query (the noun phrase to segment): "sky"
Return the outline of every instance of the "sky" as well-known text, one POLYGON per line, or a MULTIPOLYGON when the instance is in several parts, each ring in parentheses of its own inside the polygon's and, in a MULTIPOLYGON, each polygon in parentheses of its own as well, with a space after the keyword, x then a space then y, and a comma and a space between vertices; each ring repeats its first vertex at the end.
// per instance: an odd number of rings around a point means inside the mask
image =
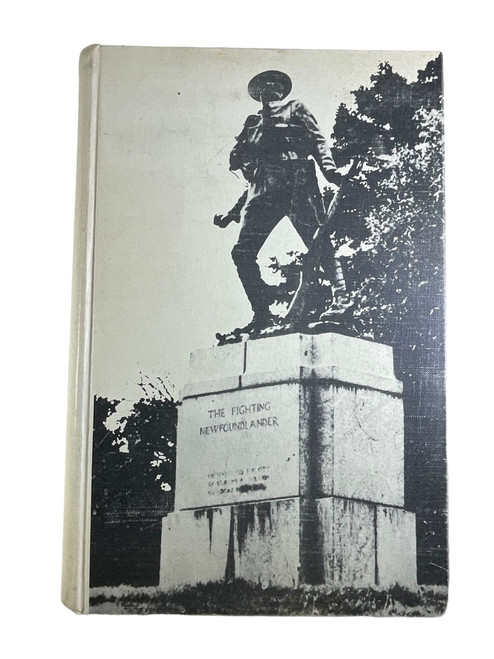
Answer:
MULTIPOLYGON (((377 71, 379 62, 387 61, 410 82, 438 52, 268 50, 111 47, 102 49, 99 92, 91 381, 93 394, 116 398, 138 399, 143 392, 138 385, 142 375, 154 382, 163 377, 177 398, 187 379, 188 358, 193 350, 215 345, 215 335, 246 324, 252 315, 230 255, 240 229, 236 223, 223 230, 212 225, 214 214, 227 212, 246 188, 242 179, 229 172, 228 156, 248 114, 256 113, 261 106, 247 94, 247 84, 255 74, 268 69, 282 70, 292 78, 293 87, 288 99, 299 97, 315 116, 329 142, 339 103, 353 104, 351 91, 370 84, 370 76, 377 71)), ((282 221, 261 251, 260 259, 303 246, 288 220, 282 221)))

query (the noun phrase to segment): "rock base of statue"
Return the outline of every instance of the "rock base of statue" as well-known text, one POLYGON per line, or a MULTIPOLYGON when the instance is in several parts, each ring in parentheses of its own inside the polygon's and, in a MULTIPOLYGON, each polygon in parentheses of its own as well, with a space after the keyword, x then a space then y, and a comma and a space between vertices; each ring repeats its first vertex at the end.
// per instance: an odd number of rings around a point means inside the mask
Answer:
POLYGON ((163 519, 160 580, 163 589, 236 578, 259 584, 295 587, 302 584, 324 584, 338 586, 388 586, 396 583, 411 587, 416 586, 416 548, 415 515, 404 509, 404 455, 402 385, 394 376, 391 347, 334 333, 310 335, 293 333, 225 345, 192 353, 189 383, 185 387, 178 420, 176 510, 163 519))
POLYGON ((258 328, 248 325, 245 327, 238 327, 224 334, 220 333, 215 334, 219 346, 231 343, 236 343, 250 339, 255 339, 271 337, 295 333, 300 334, 306 333, 310 334, 329 333, 338 333, 347 336, 357 336, 357 332, 353 324, 353 317, 350 309, 350 313, 345 314, 338 318, 328 319, 319 319, 315 318, 309 322, 305 319, 298 321, 288 321, 273 316, 272 323, 258 328))

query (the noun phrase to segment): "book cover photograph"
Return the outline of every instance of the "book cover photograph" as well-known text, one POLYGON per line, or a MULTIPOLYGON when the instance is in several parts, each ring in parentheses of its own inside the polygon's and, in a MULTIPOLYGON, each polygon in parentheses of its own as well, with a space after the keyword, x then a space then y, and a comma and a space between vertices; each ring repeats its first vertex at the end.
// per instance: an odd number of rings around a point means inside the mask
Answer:
POLYGON ((62 600, 76 612, 102 614, 176 614, 366 616, 441 616, 447 607, 448 572, 444 344, 444 190, 442 57, 440 52, 228 49, 91 46, 81 53, 78 153, 62 600))

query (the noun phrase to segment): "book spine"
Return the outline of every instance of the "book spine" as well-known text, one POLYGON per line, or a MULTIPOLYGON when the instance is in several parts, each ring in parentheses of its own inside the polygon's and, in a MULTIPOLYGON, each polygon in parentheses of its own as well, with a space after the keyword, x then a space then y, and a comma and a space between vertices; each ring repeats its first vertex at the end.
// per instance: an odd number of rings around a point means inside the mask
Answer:
POLYGON ((93 413, 90 392, 92 307, 95 208, 96 196, 96 176, 100 47, 94 44, 83 50, 80 56, 78 142, 73 271, 71 336, 70 347, 65 489, 63 565, 62 570, 62 602, 69 608, 78 613, 88 613, 91 471, 92 417, 93 413))

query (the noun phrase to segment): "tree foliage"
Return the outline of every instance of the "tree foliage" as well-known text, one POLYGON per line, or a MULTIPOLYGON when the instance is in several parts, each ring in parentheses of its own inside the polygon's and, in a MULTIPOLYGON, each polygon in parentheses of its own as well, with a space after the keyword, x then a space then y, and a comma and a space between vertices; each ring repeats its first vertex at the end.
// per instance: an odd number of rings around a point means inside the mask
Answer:
POLYGON ((417 81, 410 83, 394 72, 388 63, 381 64, 370 85, 355 91, 355 108, 340 107, 334 128, 335 156, 339 165, 344 165, 354 157, 363 157, 366 165, 343 201, 333 237, 336 245, 348 247, 350 255, 346 262, 347 277, 356 305, 354 321, 358 334, 394 346, 396 376, 404 382, 405 436, 405 505, 417 513, 417 539, 419 578, 425 583, 444 583, 447 577, 444 375, 444 266, 443 135, 441 58, 437 57, 418 73, 417 81))
POLYGON ((156 585, 159 581, 161 518, 172 509, 174 501, 177 406, 163 381, 159 379, 154 383, 143 377, 140 384, 144 395, 136 402, 112 400, 97 395, 94 400, 94 417, 92 473, 90 587, 116 585, 124 583, 142 586, 156 585))
POLYGON ((162 380, 156 385, 148 381, 142 384, 145 395, 126 410, 119 418, 114 418, 123 402, 95 396, 94 406, 93 464, 92 477, 92 508, 93 522, 114 522, 135 518, 148 519, 159 518, 172 507, 175 482, 175 465, 177 413, 176 404, 162 380))
POLYGON ((406 345, 415 348, 425 342, 442 342, 443 256, 443 178, 442 115, 439 110, 422 108, 416 111, 412 120, 421 141, 412 146, 405 144, 394 146, 386 158, 368 152, 367 160, 374 186, 372 198, 368 200, 364 222, 366 233, 348 263, 348 277, 357 305, 355 317, 358 330, 363 334, 402 347, 406 345))

